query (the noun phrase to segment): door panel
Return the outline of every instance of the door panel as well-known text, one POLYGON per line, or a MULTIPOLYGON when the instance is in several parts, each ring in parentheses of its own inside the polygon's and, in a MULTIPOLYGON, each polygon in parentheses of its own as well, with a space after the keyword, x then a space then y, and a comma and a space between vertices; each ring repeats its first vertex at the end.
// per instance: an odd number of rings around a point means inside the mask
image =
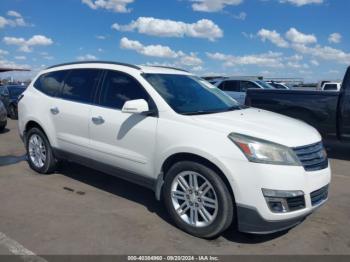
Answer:
POLYGON ((121 168, 141 175, 150 176, 154 175, 153 168, 153 160, 156 141, 156 131, 158 118, 154 117, 149 117, 139 114, 126 114, 118 110, 93 106, 91 113, 91 119, 89 124, 90 128, 91 143, 91 147, 95 155, 94 159, 109 165, 121 168), (103 119, 103 123, 96 123, 92 120, 93 117, 103 119))
POLYGON ((50 114, 56 131, 57 142, 59 149, 87 157, 91 155, 89 149, 89 144, 90 140, 89 135, 89 120, 91 112, 91 103, 93 102, 97 85, 101 76, 102 70, 92 69, 75 69, 68 72, 61 91, 58 96, 51 105, 48 114, 50 114))
POLYGON ((82 155, 88 157, 89 155, 89 131, 88 120, 90 116, 91 106, 92 105, 75 102, 70 101, 62 99, 55 99, 52 104, 49 110, 48 114, 50 114, 56 131, 57 142, 58 146, 61 150, 68 151, 75 154, 82 155))
POLYGON ((145 99, 148 103, 151 110, 156 109, 148 94, 138 82, 134 78, 127 74, 115 71, 106 71, 105 75, 99 96, 98 106, 93 106, 89 120, 91 147, 94 151, 95 155, 95 159, 106 164, 124 169, 145 176, 154 176, 154 153, 156 142, 156 133, 158 118, 139 114, 132 114, 122 113, 121 109, 126 101, 137 99, 145 99))

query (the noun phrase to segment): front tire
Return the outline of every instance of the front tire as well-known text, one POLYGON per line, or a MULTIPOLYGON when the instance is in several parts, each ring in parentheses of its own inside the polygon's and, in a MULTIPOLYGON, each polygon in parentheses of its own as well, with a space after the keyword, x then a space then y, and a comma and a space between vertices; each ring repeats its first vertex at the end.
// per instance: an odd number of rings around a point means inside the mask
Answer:
POLYGON ((217 173, 210 168, 200 163, 189 161, 183 161, 175 164, 170 168, 166 175, 163 191, 163 196, 166 207, 169 213, 177 226, 186 232, 197 237, 206 238, 212 238, 217 236, 225 230, 231 225, 233 219, 234 207, 233 200, 229 191, 225 184, 217 173))
POLYGON ((31 128, 28 132, 26 136, 26 146, 28 163, 33 170, 41 174, 47 174, 51 173, 55 170, 56 166, 56 160, 53 154, 51 146, 46 136, 40 129, 36 128, 31 128))

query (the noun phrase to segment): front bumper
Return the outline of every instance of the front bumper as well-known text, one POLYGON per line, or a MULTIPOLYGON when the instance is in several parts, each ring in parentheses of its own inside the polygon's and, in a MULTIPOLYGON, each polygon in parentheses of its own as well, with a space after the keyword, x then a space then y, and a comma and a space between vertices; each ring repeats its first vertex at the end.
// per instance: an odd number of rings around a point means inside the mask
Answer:
POLYGON ((307 172, 302 166, 284 166, 261 164, 252 163, 247 161, 239 161, 227 158, 225 161, 226 174, 233 190, 237 207, 237 219, 239 230, 245 232, 263 234, 271 233, 284 230, 294 226, 300 223, 316 209, 322 205, 327 201, 327 197, 316 203, 311 197, 314 193, 330 184, 331 180, 331 172, 330 167, 317 171, 307 172), (262 189, 293 191, 299 190, 304 192, 305 206, 299 209, 283 213, 276 213, 271 211, 263 194, 262 189))
POLYGON ((297 217, 289 219, 277 221, 269 221, 262 218, 258 211, 253 207, 251 207, 240 205, 236 207, 237 209, 238 230, 242 232, 256 234, 270 234, 281 231, 286 230, 295 226, 303 222, 310 213, 297 217))

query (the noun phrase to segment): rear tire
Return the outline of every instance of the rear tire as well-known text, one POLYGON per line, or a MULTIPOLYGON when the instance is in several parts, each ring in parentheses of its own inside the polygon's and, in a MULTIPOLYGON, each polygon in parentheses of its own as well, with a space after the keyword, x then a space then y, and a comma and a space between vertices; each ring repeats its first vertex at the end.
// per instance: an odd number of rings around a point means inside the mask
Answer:
POLYGON ((26 137, 26 141, 27 159, 30 166, 33 170, 41 174, 48 174, 54 172, 56 168, 56 160, 53 154, 51 146, 45 134, 38 128, 33 128, 28 131, 26 137))
POLYGON ((230 193, 227 187, 218 174, 210 168, 200 163, 189 161, 183 161, 175 164, 170 168, 166 175, 163 190, 163 198, 167 209, 174 222, 179 228, 192 235, 202 238, 213 238, 217 236, 229 227, 232 223, 234 211, 234 204, 230 193))
POLYGON ((14 120, 17 120, 18 118, 18 113, 17 109, 15 105, 10 105, 9 108, 9 117, 14 120))
POLYGON ((4 131, 7 124, 7 120, 4 124, 0 125, 0 132, 3 132, 4 131))

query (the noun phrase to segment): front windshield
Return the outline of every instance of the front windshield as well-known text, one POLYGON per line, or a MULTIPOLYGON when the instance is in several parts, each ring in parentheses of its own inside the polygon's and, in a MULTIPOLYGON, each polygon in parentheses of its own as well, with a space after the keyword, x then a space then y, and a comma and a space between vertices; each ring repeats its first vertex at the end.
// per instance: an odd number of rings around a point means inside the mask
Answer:
POLYGON ((190 115, 195 114, 205 114, 222 112, 240 109, 240 104, 222 91, 205 80, 195 76, 187 75, 161 74, 142 74, 145 78, 155 89, 171 107, 177 113, 190 115))
POLYGON ((276 89, 271 85, 269 84, 264 81, 259 80, 257 81, 256 81, 259 85, 265 89, 276 89))

